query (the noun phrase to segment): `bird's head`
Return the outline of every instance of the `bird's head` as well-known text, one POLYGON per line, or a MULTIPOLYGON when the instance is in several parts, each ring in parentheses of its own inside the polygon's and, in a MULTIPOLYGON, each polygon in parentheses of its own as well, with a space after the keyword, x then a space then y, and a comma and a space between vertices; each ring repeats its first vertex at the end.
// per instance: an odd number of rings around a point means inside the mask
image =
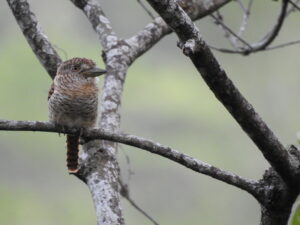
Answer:
POLYGON ((67 77, 72 80, 94 80, 95 77, 102 75, 106 73, 106 70, 101 69, 97 67, 96 66, 96 65, 92 60, 84 58, 72 58, 72 59, 65 61, 59 66, 57 71, 57 75, 63 77, 67 77))

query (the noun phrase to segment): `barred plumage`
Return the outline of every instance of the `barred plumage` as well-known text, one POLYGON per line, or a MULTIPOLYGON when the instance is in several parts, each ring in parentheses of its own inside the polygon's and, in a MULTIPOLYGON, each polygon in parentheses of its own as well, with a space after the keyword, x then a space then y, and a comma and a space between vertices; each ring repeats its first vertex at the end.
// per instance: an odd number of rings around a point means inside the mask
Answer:
MULTIPOLYGON (((94 126, 97 118, 98 96, 98 89, 96 85, 95 77, 105 73, 106 71, 96 67, 95 63, 91 60, 83 58, 73 58, 62 63, 59 67, 53 83, 50 88, 48 98, 49 120, 57 125, 78 128, 89 128, 94 126)), ((78 148, 79 136, 75 136, 67 135, 67 164, 69 173, 76 173, 78 170, 78 148)))

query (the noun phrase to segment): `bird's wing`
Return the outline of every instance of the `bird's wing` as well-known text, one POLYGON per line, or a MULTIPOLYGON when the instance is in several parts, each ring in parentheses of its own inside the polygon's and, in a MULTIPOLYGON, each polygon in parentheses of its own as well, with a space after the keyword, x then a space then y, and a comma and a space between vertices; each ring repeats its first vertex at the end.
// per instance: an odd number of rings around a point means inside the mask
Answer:
POLYGON ((54 91, 54 83, 53 81, 48 92, 48 102, 51 97, 54 91))

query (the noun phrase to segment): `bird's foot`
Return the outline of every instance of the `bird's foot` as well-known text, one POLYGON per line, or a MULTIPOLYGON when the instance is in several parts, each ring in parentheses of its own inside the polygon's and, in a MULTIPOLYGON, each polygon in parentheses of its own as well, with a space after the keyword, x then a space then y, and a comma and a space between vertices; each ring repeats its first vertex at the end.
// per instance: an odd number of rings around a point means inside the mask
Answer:
POLYGON ((62 134, 65 136, 66 135, 67 127, 62 125, 61 127, 62 131, 62 134))
POLYGON ((58 133, 59 137, 60 137, 62 133, 65 137, 67 129, 66 127, 62 125, 57 124, 56 125, 59 129, 60 130, 58 133))

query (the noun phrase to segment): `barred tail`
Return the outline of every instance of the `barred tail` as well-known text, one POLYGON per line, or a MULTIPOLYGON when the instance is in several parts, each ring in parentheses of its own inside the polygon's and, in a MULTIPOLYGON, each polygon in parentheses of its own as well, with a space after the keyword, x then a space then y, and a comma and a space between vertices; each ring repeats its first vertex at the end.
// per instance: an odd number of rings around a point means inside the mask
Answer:
POLYGON ((79 136, 77 135, 67 135, 67 167, 70 174, 79 172, 78 171, 78 162, 79 144, 79 136))

